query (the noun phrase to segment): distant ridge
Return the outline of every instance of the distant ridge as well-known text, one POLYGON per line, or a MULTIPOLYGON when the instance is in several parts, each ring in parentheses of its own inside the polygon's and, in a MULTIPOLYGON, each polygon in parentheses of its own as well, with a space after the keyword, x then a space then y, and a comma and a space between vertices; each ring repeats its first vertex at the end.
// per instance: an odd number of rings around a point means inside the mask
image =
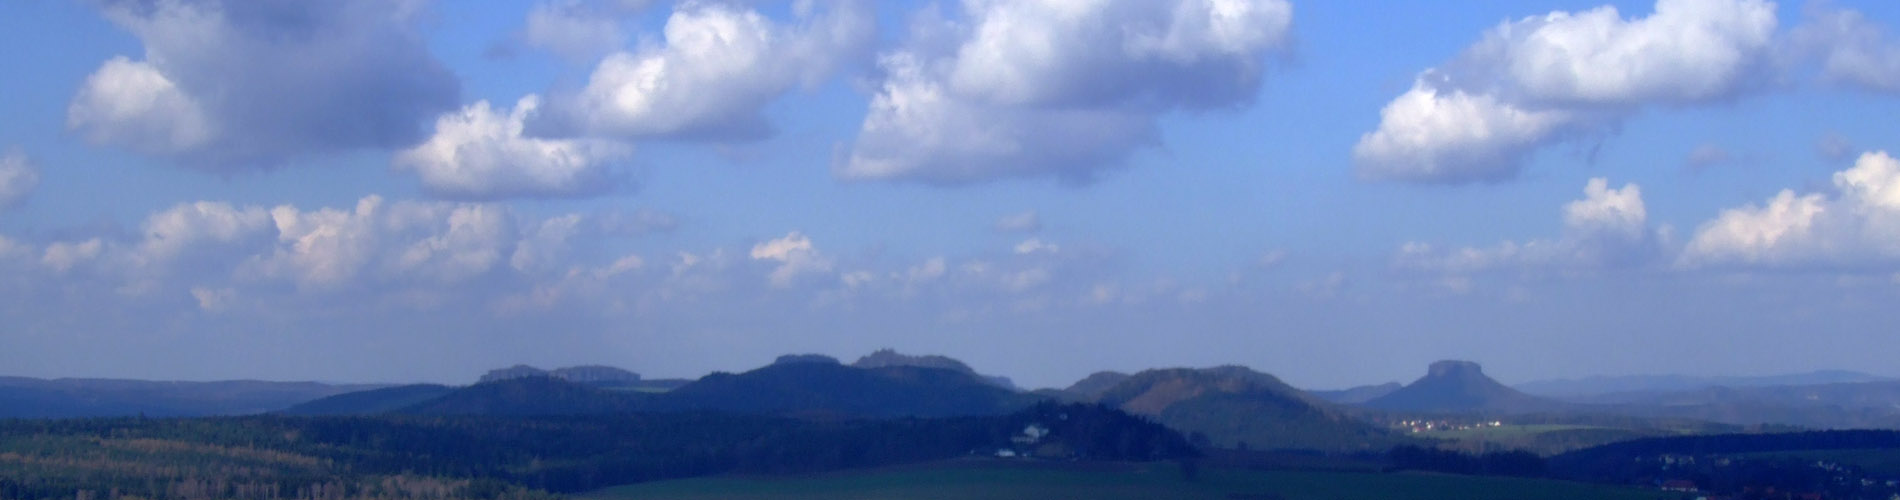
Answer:
POLYGON ((1583 398, 1620 393, 1689 391, 1719 387, 1741 388, 1752 387, 1794 386, 1895 381, 1899 379, 1843 370, 1822 370, 1813 372, 1760 376, 1705 376, 1671 375, 1594 376, 1585 378, 1541 380, 1515 385, 1516 389, 1539 396, 1562 398, 1583 398))
MULTIPOLYGON (((947 369, 907 366, 860 368, 806 358, 777 363, 742 373, 716 373, 662 392, 644 392, 633 386, 605 386, 584 384, 551 375, 505 378, 458 389, 394 410, 405 414, 526 416, 619 414, 634 412, 682 412, 705 411, 817 418, 933 417, 999 415, 1029 407, 1042 398, 1000 388, 966 373, 947 369)), ((386 390, 382 395, 345 395, 379 403, 358 406, 367 412, 404 396, 386 390)))
POLYGON ((704 410, 820 417, 933 417, 1006 414, 1029 406, 1042 399, 1004 389, 963 371, 932 367, 889 365, 868 368, 816 362, 779 363, 738 374, 716 373, 657 397, 657 402, 668 410, 704 410))
POLYGON ((200 382, 70 378, 44 379, 21 377, 0 377, 0 418, 72 418, 125 416, 186 417, 257 414, 279 410, 304 402, 337 394, 386 386, 373 384, 336 385, 313 382, 280 382, 245 380, 200 382))
POLYGON ((1484 374, 1477 362, 1446 360, 1432 363, 1425 376, 1399 389, 1362 403, 1365 407, 1393 411, 1426 412, 1489 412, 1522 413, 1555 410, 1565 405, 1558 402, 1528 395, 1499 383, 1484 374))
POLYGON ((543 416, 603 415, 632 412, 640 409, 639 394, 608 391, 596 387, 549 376, 537 377, 526 376, 491 381, 459 389, 394 411, 395 413, 424 415, 543 416))
POLYGON ((943 355, 928 355, 916 356, 902 354, 888 348, 878 350, 860 358, 850 366, 861 368, 878 368, 894 366, 905 366, 935 368, 956 371, 973 376, 997 386, 1014 391, 1020 390, 1008 377, 994 376, 980 374, 961 361, 943 355))
POLYGON ((479 378, 478 383, 487 383, 520 378, 539 377, 551 377, 578 383, 597 385, 627 385, 639 383, 642 379, 639 374, 615 367, 599 365, 586 365, 561 368, 550 371, 526 365, 516 365, 509 367, 490 371, 479 378))

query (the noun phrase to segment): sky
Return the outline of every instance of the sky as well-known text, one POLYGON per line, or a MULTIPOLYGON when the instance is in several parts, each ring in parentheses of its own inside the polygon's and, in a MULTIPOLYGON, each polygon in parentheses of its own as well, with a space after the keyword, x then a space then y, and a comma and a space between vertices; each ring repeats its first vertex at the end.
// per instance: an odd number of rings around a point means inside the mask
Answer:
POLYGON ((1094 371, 1243 364, 1311 389, 1416 379, 1433 359, 1473 359, 1506 383, 1605 374, 1767 374, 1838 368, 1894 376, 1900 290, 1900 4, 1889 2, 1719 0, 1387 2, 1284 0, 677 0, 430 1, 426 0, 17 0, 0 4, 0 198, 0 374, 25 376, 468 383, 491 367, 608 364, 663 378, 752 369, 790 352, 852 359, 879 348, 951 356, 1029 387, 1062 387, 1094 371))

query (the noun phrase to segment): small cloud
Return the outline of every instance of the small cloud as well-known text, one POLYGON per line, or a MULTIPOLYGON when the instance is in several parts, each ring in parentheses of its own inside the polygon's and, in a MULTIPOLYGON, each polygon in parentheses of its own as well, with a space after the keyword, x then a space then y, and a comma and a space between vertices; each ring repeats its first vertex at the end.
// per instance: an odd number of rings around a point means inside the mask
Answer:
POLYGON ((0 158, 0 209, 15 207, 22 203, 39 184, 40 178, 37 168, 33 165, 22 150, 13 148, 0 158))
POLYGON ((1003 216, 994 223, 993 228, 997 233, 1033 233, 1042 230, 1042 225, 1037 212, 1033 210, 1003 216))
POLYGON ((1831 132, 1818 139, 1815 146, 1817 154, 1822 158, 1833 163, 1847 163, 1859 149, 1846 137, 1838 133, 1831 132))
POLYGON ((231 288, 192 287, 190 291, 202 311, 215 313, 225 311, 235 298, 236 291, 231 288))
POLYGON ((65 242, 54 243, 47 246, 42 256, 41 264, 57 272, 64 273, 81 263, 90 261, 98 257, 103 251, 103 242, 96 237, 79 243, 65 242))
POLYGON ((831 260, 817 252, 809 238, 796 230, 783 237, 757 244, 750 251, 750 257, 755 260, 776 262, 780 263, 768 276, 772 285, 781 288, 789 287, 798 276, 804 274, 830 271, 834 265, 831 260))
POLYGON ((1037 238, 1031 238, 1023 241, 1014 247, 1014 253, 1021 255, 1025 255, 1041 253, 1047 253, 1052 254, 1059 251, 1059 246, 1052 243, 1047 243, 1037 238))
POLYGON ((1288 255, 1287 251, 1281 250, 1273 250, 1262 254, 1257 260, 1255 264, 1258 267, 1264 269, 1274 268, 1284 262, 1288 255))
POLYGON ((1687 156, 1684 163, 1685 167, 1692 172, 1701 172, 1713 167, 1729 164, 1737 160, 1733 154, 1717 145, 1705 143, 1696 147, 1687 156))

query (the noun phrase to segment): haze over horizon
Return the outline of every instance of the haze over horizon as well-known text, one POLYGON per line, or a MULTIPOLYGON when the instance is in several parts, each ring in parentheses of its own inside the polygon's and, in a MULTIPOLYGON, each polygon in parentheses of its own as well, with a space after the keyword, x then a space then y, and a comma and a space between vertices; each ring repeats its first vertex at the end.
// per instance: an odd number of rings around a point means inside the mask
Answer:
POLYGON ((1504 383, 1617 374, 1766 375, 1840 368, 1891 377, 1900 288, 1900 159, 1900 3, 1720 0, 1474 2, 1375 6, 1292 0, 1051 2, 538 0, 533 2, 146 0, 0 2, 0 118, 0 376, 466 383, 492 367, 608 364, 660 379, 757 368, 781 354, 818 353, 849 360, 880 348, 953 357, 1027 387, 1064 386, 1094 371, 1242 364, 1312 389, 1414 380, 1436 359, 1472 359, 1504 383))

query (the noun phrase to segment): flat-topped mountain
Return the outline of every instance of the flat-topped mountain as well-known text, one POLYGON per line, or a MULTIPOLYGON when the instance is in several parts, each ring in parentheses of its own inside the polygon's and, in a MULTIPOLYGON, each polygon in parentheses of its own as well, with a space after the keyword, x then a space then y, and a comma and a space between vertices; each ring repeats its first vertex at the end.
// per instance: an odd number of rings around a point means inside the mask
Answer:
POLYGON ((984 375, 977 372, 966 364, 956 359, 940 355, 928 355, 916 356, 902 354, 888 348, 875 351, 858 359, 851 366, 862 368, 878 368, 896 366, 906 366, 944 369, 963 373, 973 376, 997 386, 1014 391, 1019 389, 1008 377, 984 375))
POLYGON ((1424 377, 1388 394, 1366 401, 1363 406, 1382 410, 1413 412, 1489 412, 1522 413, 1553 410, 1563 407, 1562 403, 1525 394, 1502 384, 1485 375, 1477 362, 1447 360, 1432 363, 1424 377))
POLYGON ((1184 368, 1148 370, 1128 376, 1100 393, 1099 403, 1149 417, 1178 430, 1207 438, 1207 444, 1219 447, 1246 447, 1254 449, 1303 449, 1333 451, 1381 449, 1404 439, 1354 418, 1343 411, 1286 384, 1274 376, 1235 365, 1201 369, 1184 368))

